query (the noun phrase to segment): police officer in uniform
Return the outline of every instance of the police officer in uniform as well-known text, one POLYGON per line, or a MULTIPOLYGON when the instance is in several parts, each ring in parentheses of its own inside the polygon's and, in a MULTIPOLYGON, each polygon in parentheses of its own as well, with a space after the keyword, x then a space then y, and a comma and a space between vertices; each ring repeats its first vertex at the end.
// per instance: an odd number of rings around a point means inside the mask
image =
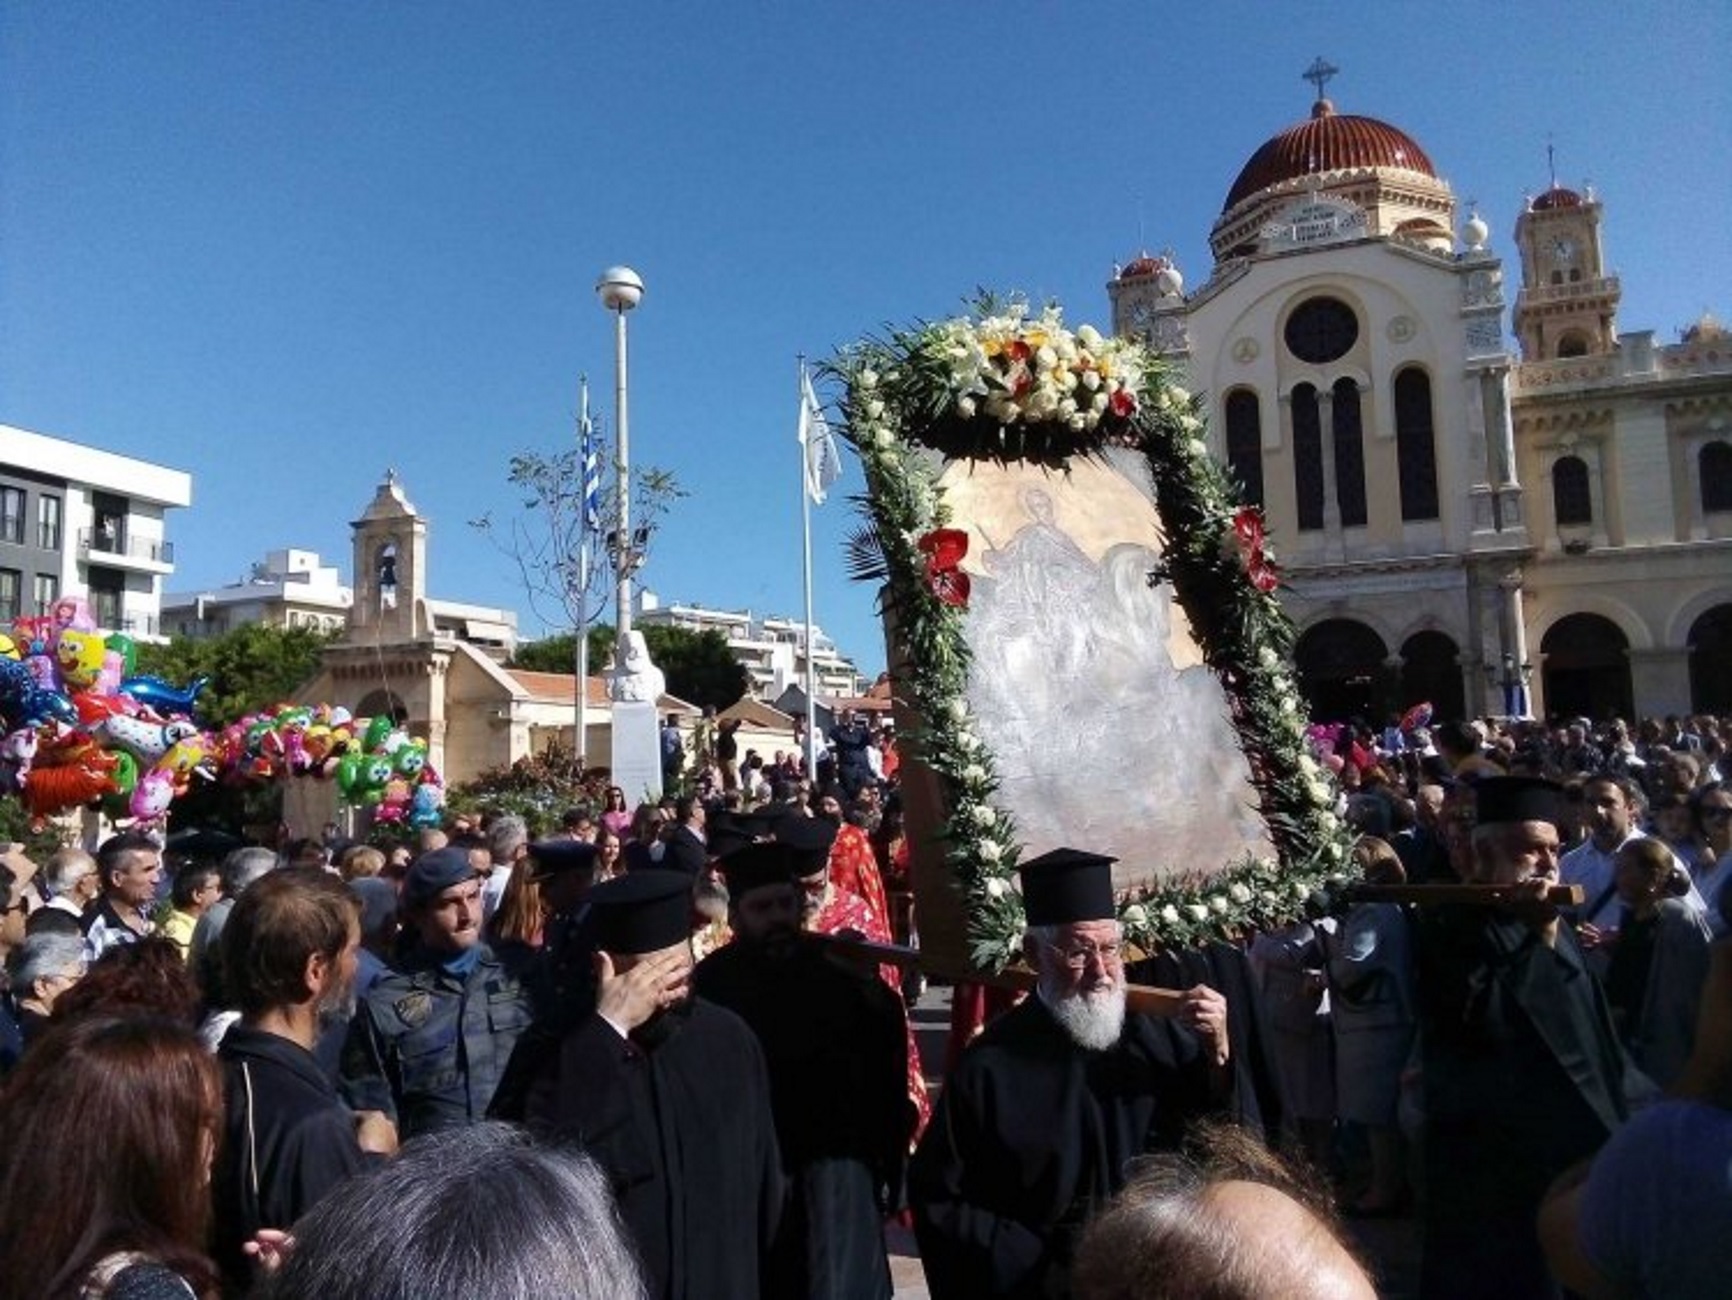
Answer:
POLYGON ((411 864, 399 902, 406 948, 399 972, 382 976, 359 1003, 343 1052, 340 1090, 351 1107, 381 1111, 394 1119, 403 1138, 466 1124, 484 1117, 517 1039, 531 1019, 530 1001, 519 971, 507 967, 481 940, 481 883, 466 850, 452 847, 426 853, 411 864))

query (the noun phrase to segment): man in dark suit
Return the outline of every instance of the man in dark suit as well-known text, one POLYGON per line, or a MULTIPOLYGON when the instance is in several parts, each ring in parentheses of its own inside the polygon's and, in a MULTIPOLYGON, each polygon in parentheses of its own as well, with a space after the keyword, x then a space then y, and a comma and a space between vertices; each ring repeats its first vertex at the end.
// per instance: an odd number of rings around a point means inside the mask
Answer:
POLYGON ((1028 932, 1024 953, 1040 974, 1036 992, 987 1027, 953 1071, 909 1170, 909 1190, 928 1287, 935 1300, 970 1300, 986 1296, 1043 1300, 1070 1295, 1068 1279, 1078 1230, 1123 1187, 1136 1156, 1176 1148, 1188 1124, 1214 1109, 1226 1085, 1217 1065, 1226 1055, 1227 1007, 1220 993, 1200 985, 1187 990, 1180 1019, 1157 1019, 1125 1012, 1126 980, 1110 870, 1111 858, 1060 848, 1022 866, 1028 932))
POLYGON ((1421 1296, 1521 1300, 1558 1295, 1540 1250, 1534 1218, 1550 1180, 1597 1149, 1626 1118, 1625 1063, 1601 992, 1570 929, 1544 900, 1545 889, 1557 883, 1562 787, 1533 777, 1483 779, 1476 788, 1475 862, 1478 882, 1510 887, 1517 900, 1497 910, 1451 906, 1424 909, 1418 929, 1418 1000, 1422 1027, 1426 1181, 1421 1296))

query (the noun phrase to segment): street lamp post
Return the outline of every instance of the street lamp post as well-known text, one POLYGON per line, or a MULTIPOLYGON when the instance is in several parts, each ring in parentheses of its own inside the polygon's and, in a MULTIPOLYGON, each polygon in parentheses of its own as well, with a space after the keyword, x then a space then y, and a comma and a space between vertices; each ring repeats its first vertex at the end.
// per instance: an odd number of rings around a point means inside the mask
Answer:
MULTIPOLYGON (((630 583, 634 560, 629 531, 629 502, 630 498, 626 314, 638 305, 644 292, 643 280, 634 270, 625 266, 613 266, 603 271, 595 287, 603 306, 615 314, 616 489, 617 503, 615 545, 611 548, 617 569, 615 666, 621 675, 625 670, 626 639, 631 629, 630 583)), ((620 676, 615 674, 616 689, 620 676)))

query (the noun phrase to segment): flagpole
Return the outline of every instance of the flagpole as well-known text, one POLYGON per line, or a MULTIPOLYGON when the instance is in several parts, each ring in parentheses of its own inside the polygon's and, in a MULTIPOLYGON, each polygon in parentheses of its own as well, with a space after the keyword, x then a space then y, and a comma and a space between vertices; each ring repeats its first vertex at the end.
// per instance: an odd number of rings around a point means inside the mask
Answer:
POLYGON ((805 359, 801 353, 798 357, 799 377, 798 387, 801 417, 800 459, 802 516, 806 673, 806 730, 805 762, 808 779, 816 786, 817 777, 816 716, 815 692, 816 686, 815 661, 813 653, 813 588, 812 577, 810 448, 805 396, 807 381, 805 359))
POLYGON ((587 740, 588 612, 587 605, 591 557, 591 529, 588 514, 588 461, 595 435, 590 424, 587 375, 580 375, 579 462, 579 496, 578 511, 580 528, 577 601, 575 624, 576 679, 575 683, 574 758, 580 780, 587 765, 587 740))

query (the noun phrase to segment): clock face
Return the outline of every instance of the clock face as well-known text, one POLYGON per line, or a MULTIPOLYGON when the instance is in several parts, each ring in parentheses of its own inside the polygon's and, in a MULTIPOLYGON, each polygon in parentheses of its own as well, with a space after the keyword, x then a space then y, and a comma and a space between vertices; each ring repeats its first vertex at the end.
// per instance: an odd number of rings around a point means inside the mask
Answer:
POLYGON ((1553 250, 1558 259, 1565 261, 1570 261, 1574 259, 1577 251, 1577 247, 1574 241, 1568 238, 1560 237, 1553 243, 1553 250))

